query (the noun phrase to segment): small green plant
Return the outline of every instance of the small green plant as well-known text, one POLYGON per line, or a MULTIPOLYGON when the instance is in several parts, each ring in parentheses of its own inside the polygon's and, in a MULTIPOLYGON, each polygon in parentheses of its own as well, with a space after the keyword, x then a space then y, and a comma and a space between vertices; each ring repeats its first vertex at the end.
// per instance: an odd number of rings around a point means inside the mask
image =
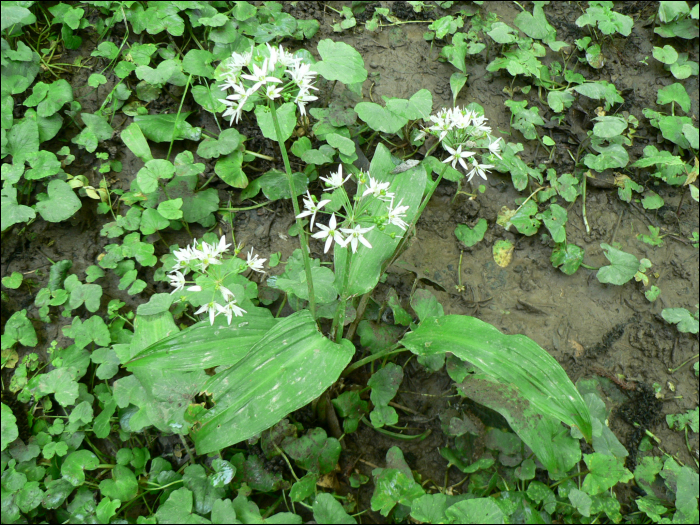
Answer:
MULTIPOLYGON (((686 308, 666 308, 661 312, 662 317, 668 322, 672 324, 676 324, 679 331, 681 332, 697 334, 698 332, 698 310, 693 315, 686 308)), ((699 307, 696 304, 696 309, 699 307)))
POLYGON ((585 13, 576 20, 576 25, 580 27, 591 26, 597 27, 600 32, 605 35, 610 35, 614 33, 618 33, 624 36, 629 36, 633 26, 633 18, 613 11, 614 4, 610 1, 589 1, 585 13))
MULTIPOLYGON (((655 28, 654 32, 662 37, 667 38, 677 37, 688 40, 699 37, 698 26, 697 21, 699 17, 697 4, 691 9, 685 1, 663 1, 659 3, 659 9, 656 17, 660 25, 655 28)), ((697 76, 697 64, 695 68, 697 76)))

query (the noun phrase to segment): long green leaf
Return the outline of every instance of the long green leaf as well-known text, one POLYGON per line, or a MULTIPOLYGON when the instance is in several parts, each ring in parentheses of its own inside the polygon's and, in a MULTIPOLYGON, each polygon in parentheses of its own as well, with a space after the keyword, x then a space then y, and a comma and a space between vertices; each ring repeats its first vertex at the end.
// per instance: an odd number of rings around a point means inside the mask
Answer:
POLYGON ((207 320, 198 323, 180 332, 175 333, 147 347, 126 365, 129 370, 141 367, 149 367, 157 369, 184 371, 200 370, 225 365, 232 366, 245 356, 252 347, 256 343, 277 323, 268 309, 256 308, 248 311, 243 318, 235 318, 229 326, 224 317, 217 317, 213 325, 207 320))
POLYGON ((481 373, 469 376, 457 386, 461 394, 500 413, 508 422, 510 426, 533 451, 542 464, 547 468, 552 479, 562 479, 581 458, 580 446, 577 440, 570 436, 569 431, 554 418, 540 413, 529 401, 522 396, 515 386, 499 383, 485 374, 481 373))
POLYGON ((288 414, 315 399, 337 379, 354 354, 354 347, 345 340, 341 346, 333 343, 319 332, 310 312, 303 310, 281 320, 234 366, 212 377, 203 388, 204 392, 211 395, 216 405, 200 418, 201 425, 193 434, 197 452, 201 455, 215 451, 247 439, 272 426, 288 414))
POLYGON ((527 399, 541 414, 553 417, 580 430, 589 443, 592 438, 592 424, 587 406, 561 366, 543 349, 528 337, 521 335, 504 335, 494 327, 473 317, 457 315, 426 319, 415 331, 406 335, 402 341, 404 346, 418 355, 427 355, 450 352, 464 360, 470 362, 492 377, 505 384, 514 387, 522 398, 527 399))
MULTIPOLYGON (((131 404, 136 405, 140 409, 129 418, 128 425, 131 431, 138 431, 145 427, 153 425, 163 432, 187 433, 190 424, 184 418, 185 412, 196 394, 201 391, 208 378, 203 369, 186 372, 151 368, 136 368, 133 374, 119 379, 114 384, 113 396, 120 408, 125 408, 131 404)), ((162 339, 170 336, 179 330, 170 312, 167 311, 152 315, 137 315, 134 322, 135 330, 130 345, 114 345, 119 359, 123 363, 134 357, 144 349, 162 339)))
MULTIPOLYGON (((398 226, 390 225, 383 232, 375 228, 365 236, 372 246, 372 250, 360 244, 352 259, 349 277, 349 296, 360 295, 370 291, 377 285, 381 272, 382 264, 392 256, 404 233, 398 226), (390 238, 391 233, 396 234, 394 239, 390 238)), ((426 186, 427 178, 424 167, 420 165, 397 175, 390 175, 396 167, 391 160, 391 154, 381 142, 377 147, 370 168, 370 175, 380 182, 392 182, 388 191, 396 194, 395 206, 403 199, 402 205, 409 206, 405 221, 410 224, 416 213, 426 186)), ((336 243, 334 253, 337 280, 343 275, 349 247, 343 248, 336 243)), ((378 202, 369 211, 376 216, 386 213, 386 204, 378 202)), ((338 288, 342 288, 342 282, 337 282, 338 288)))

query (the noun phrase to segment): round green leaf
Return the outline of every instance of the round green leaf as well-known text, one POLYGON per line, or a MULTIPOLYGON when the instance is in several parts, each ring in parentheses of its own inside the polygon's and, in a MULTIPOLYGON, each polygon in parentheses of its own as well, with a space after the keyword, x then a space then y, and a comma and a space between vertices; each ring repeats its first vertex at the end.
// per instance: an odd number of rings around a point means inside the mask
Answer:
POLYGON ((661 208, 664 204, 664 199, 656 193, 649 190, 642 200, 642 204, 644 208, 649 210, 653 210, 661 208))
POLYGON ((9 407, 3 403, 1 405, 1 429, 2 433, 0 438, 1 442, 1 450, 4 451, 10 443, 17 439, 18 435, 18 428, 16 424, 16 419, 10 407, 9 407))
POLYGON ((64 479, 70 482, 73 486, 77 487, 81 485, 85 482, 85 477, 84 470, 92 470, 96 468, 100 461, 95 454, 87 450, 79 450, 68 455, 61 467, 61 473, 64 479))
POLYGON ((329 81, 338 80, 346 84, 355 84, 366 80, 367 74, 362 57, 353 47, 343 42, 334 42, 329 39, 324 39, 319 42, 317 49, 322 60, 313 65, 312 69, 316 71, 329 81))
POLYGON ((459 224, 455 230, 456 237, 468 247, 474 246, 477 243, 482 240, 487 228, 487 221, 481 217, 473 229, 465 225, 459 224))
POLYGON ((138 491, 138 485, 135 474, 127 467, 120 465, 116 465, 112 472, 112 479, 107 479, 100 482, 99 487, 102 496, 123 501, 128 501, 137 495, 138 491))
POLYGON ((211 52, 197 49, 191 49, 185 56, 182 63, 183 71, 196 76, 201 76, 209 78, 213 78, 214 69, 210 65, 214 58, 211 52))
POLYGON ((639 262, 634 255, 616 249, 604 243, 600 245, 605 251, 606 258, 611 262, 611 265, 600 268, 596 275, 598 279, 601 283, 608 283, 618 285, 624 284, 633 278, 639 267, 639 262))
POLYGON ((81 208, 82 204, 80 200, 75 194, 69 184, 61 180, 57 179, 50 182, 47 189, 48 195, 48 199, 42 201, 36 204, 36 209, 46 221, 53 222, 59 222, 67 219, 74 215, 75 212, 81 208))
POLYGON ((167 219, 172 220, 177 220, 183 217, 183 213, 181 209, 183 202, 183 198, 177 198, 161 202, 158 206, 157 210, 159 214, 167 219))
POLYGON ((593 132, 596 136, 603 138, 609 138, 620 135, 627 127, 627 122, 621 117, 602 116, 595 119, 598 122, 594 125, 593 132))
POLYGON ((657 96, 657 104, 663 105, 675 102, 687 113, 690 109, 690 99, 684 86, 678 82, 658 90, 657 96))
POLYGON ((665 64, 671 64, 675 63, 678 59, 678 54, 674 48, 670 45, 666 45, 662 48, 656 47, 653 48, 653 54, 654 58, 661 62, 665 64))

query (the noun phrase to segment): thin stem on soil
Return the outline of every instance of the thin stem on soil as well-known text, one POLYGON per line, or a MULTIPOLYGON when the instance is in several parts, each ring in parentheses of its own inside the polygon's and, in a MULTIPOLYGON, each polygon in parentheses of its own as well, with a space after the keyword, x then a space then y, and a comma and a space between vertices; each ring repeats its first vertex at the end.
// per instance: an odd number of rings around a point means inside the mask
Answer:
POLYGON ((700 357, 700 354, 697 354, 685 361, 680 365, 674 369, 668 368, 668 373, 672 374, 676 372, 692 361, 700 357))
POLYGON ((582 215, 586 230, 587 234, 590 234, 590 228, 587 220, 586 213, 586 182, 587 176, 585 172, 583 176, 582 187, 582 215))

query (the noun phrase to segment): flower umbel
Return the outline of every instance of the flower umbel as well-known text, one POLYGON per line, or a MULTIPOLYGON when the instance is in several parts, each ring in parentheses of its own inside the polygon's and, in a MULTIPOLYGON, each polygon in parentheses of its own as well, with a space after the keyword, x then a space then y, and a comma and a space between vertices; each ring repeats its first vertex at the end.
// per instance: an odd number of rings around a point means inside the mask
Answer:
POLYGON ((298 106, 302 117, 306 114, 306 104, 319 98, 311 94, 311 90, 318 90, 313 84, 317 75, 308 64, 302 62, 302 57, 296 57, 281 46, 276 48, 268 43, 266 50, 262 45, 245 54, 233 53, 231 57, 223 61, 217 69, 221 90, 233 89, 234 93, 219 101, 227 106, 223 116, 231 118, 230 124, 239 121, 245 105, 251 98, 258 97, 270 100, 277 100, 283 97, 286 100, 293 100, 298 106), (255 94, 262 88, 260 95, 255 94))

